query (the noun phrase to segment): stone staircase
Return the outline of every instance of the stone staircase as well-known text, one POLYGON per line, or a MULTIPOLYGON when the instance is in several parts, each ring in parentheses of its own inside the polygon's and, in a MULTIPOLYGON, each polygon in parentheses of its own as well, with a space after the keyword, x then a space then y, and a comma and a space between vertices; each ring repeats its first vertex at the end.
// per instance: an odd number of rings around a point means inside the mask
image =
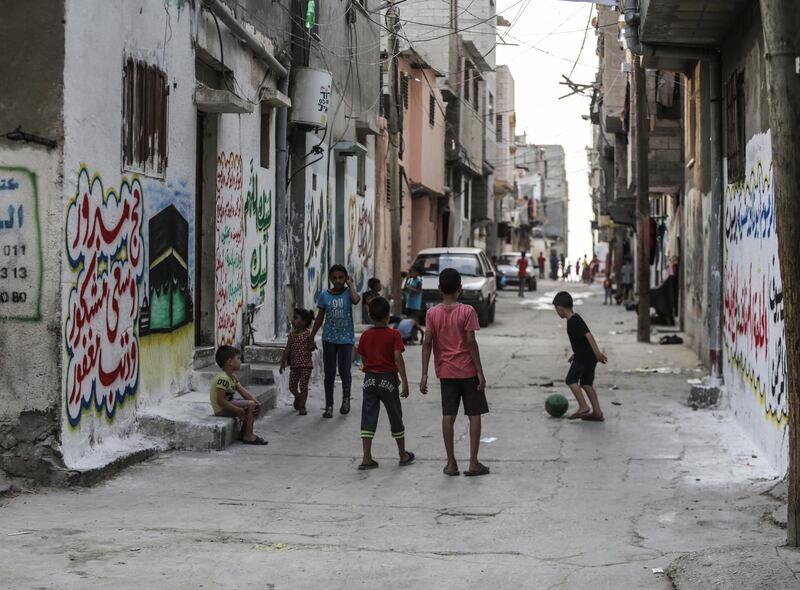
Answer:
MULTIPOLYGON (((238 430, 235 419, 213 416, 208 396, 212 380, 219 369, 214 361, 214 347, 204 347, 195 349, 192 372, 189 382, 189 391, 156 406, 142 410, 138 416, 138 429, 142 434, 162 441, 167 448, 178 450, 221 450, 237 440, 238 430)), ((247 346, 241 370, 236 374, 240 381, 262 405, 262 417, 275 407, 279 390, 287 389, 288 372, 281 376, 278 370, 283 347, 277 344, 273 346, 247 346)), ((257 431, 259 422, 255 422, 257 431)))

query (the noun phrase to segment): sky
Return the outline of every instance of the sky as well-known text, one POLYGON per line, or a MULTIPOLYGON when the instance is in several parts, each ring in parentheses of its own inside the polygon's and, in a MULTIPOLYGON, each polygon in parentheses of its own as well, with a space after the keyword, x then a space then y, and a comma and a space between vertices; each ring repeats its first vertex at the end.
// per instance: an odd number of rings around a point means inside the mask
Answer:
POLYGON ((592 253, 592 238, 590 225, 592 210, 589 188, 586 149, 591 143, 591 125, 580 116, 589 114, 589 98, 576 96, 557 100, 571 90, 558 83, 575 67, 571 78, 574 82, 588 84, 594 81, 597 65, 595 29, 590 26, 584 36, 591 15, 596 16, 595 4, 573 1, 555 0, 497 0, 497 12, 513 23, 513 27, 497 29, 507 42, 518 46, 497 46, 497 65, 508 65, 515 81, 516 134, 526 132, 530 143, 563 145, 566 155, 567 178, 569 185, 569 227, 568 258, 592 253), (585 45, 580 50, 585 35, 585 45))

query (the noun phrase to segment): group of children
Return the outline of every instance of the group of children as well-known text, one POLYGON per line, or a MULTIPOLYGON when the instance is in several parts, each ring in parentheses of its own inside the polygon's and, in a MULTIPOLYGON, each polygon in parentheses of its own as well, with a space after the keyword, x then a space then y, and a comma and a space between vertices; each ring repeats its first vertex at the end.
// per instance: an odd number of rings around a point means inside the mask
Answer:
MULTIPOLYGON (((478 461, 482 415, 489 412, 485 391, 486 383, 475 333, 480 328, 476 312, 471 306, 458 302, 462 287, 460 272, 447 268, 439 274, 439 291, 442 303, 427 310, 422 350, 421 393, 428 394, 428 376, 431 352, 441 391, 442 430, 447 460, 442 473, 452 477, 460 474, 454 451, 454 424, 461 404, 470 424, 470 460, 464 476, 489 475, 490 469, 478 461)), ((324 418, 333 418, 334 387, 337 371, 341 380, 343 393, 340 414, 349 414, 350 408, 352 354, 355 341, 353 309, 361 300, 346 269, 335 264, 328 273, 330 288, 318 297, 316 318, 311 310, 294 309, 291 331, 281 360, 280 371, 290 368, 289 386, 299 415, 305 415, 316 333, 322 328, 325 401, 324 418)), ((370 453, 382 404, 387 412, 391 433, 397 444, 400 467, 414 462, 415 454, 405 448, 405 431, 401 401, 409 396, 410 389, 403 356, 405 346, 400 332, 390 327, 390 302, 376 294, 368 299, 368 311, 372 326, 362 334, 355 351, 361 356, 364 375, 361 424, 363 457, 358 469, 367 470, 379 467, 370 453)), ((578 410, 569 418, 598 421, 605 420, 592 382, 597 362, 606 362, 583 319, 573 311, 572 297, 566 292, 559 292, 553 301, 557 314, 567 320, 567 331, 574 353, 566 381, 578 403, 578 410)), ((235 417, 241 420, 240 438, 244 444, 268 444, 253 433, 253 423, 260 413, 260 405, 234 376, 241 365, 238 350, 221 345, 215 359, 222 370, 212 381, 211 402, 215 415, 235 417), (236 391, 245 399, 233 400, 236 391)))

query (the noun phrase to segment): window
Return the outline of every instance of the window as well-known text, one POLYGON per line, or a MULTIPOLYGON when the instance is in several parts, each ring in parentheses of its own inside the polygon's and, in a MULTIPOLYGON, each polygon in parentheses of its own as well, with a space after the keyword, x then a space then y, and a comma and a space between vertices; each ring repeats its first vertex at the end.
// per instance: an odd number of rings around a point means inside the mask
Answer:
POLYGON ((729 183, 741 180, 744 176, 745 152, 745 132, 744 127, 745 121, 744 72, 739 72, 732 75, 726 85, 726 140, 727 174, 729 183))
POLYGON ((477 75, 472 78, 473 88, 473 105, 477 111, 479 109, 479 79, 477 75))
POLYGON ((261 110, 260 135, 260 167, 269 169, 270 165, 271 129, 271 109, 262 105, 261 110))
POLYGON ((401 77, 401 89, 403 106, 407 111, 409 104, 409 77, 404 74, 401 77))
POLYGON ((312 190, 316 191, 317 189, 317 175, 316 173, 312 173, 312 190))
POLYGON ((357 193, 363 196, 366 192, 366 155, 360 152, 357 157, 357 193))
POLYGON ((499 113, 496 117, 496 142, 503 142, 503 116, 499 113))
POLYGON ((437 107, 436 99, 433 94, 430 94, 429 99, 429 125, 434 127, 435 123, 435 111, 437 107))
POLYGON ((465 60, 464 73, 464 89, 463 93, 465 102, 470 102, 470 89, 471 73, 471 69, 465 60))
POLYGON ((123 105, 122 124, 123 169, 155 176, 164 176, 167 162, 167 124, 169 91, 166 74, 155 66, 149 65, 141 61, 128 58, 123 69, 123 105))

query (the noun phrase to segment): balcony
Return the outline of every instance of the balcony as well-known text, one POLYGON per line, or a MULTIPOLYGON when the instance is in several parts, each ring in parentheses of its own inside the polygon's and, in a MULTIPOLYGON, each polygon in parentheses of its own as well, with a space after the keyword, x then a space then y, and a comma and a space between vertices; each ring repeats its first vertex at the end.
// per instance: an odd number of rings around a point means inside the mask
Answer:
POLYGON ((640 38, 644 43, 654 44, 719 47, 724 39, 730 34, 732 25, 743 17, 743 13, 753 0, 640 0, 641 15, 640 38))

